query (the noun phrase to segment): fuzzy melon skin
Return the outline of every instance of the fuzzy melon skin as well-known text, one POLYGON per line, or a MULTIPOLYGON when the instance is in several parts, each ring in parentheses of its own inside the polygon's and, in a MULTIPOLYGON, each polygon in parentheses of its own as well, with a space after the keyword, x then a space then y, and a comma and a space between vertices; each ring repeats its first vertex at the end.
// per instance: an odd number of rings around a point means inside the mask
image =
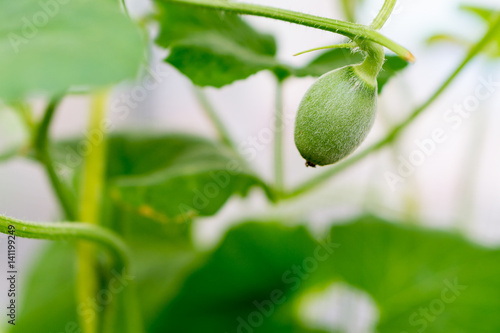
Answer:
POLYGON ((295 143, 302 157, 312 166, 316 165, 323 166, 336 163, 353 153, 365 139, 373 125, 375 119, 377 107, 377 86, 369 84, 359 76, 355 69, 357 65, 337 69, 323 75, 312 85, 303 98, 298 111, 295 128, 295 143))

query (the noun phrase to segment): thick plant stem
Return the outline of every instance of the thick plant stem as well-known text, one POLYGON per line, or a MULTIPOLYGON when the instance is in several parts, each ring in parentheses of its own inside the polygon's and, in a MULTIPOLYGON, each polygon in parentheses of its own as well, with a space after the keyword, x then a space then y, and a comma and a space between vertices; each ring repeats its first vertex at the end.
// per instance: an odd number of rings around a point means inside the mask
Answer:
POLYGON ((276 190, 281 194, 284 190, 284 169, 283 160, 284 156, 283 147, 284 125, 283 118, 283 81, 278 79, 276 87, 276 109, 275 113, 274 146, 274 164, 275 186, 276 190))
POLYGON ((377 16, 372 23, 371 26, 374 30, 378 30, 382 28, 389 18, 393 11, 396 4, 397 0, 385 0, 384 4, 377 16))
POLYGON ((348 37, 353 40, 363 39, 371 41, 386 47, 394 52, 401 57, 409 61, 413 61, 414 57, 408 50, 369 27, 364 25, 326 18, 277 8, 248 4, 222 0, 161 0, 165 3, 172 3, 180 5, 199 7, 233 13, 243 15, 249 15, 265 17, 297 24, 340 34, 348 37))
POLYGON ((500 16, 498 16, 488 31, 481 40, 472 47, 464 59, 452 73, 429 99, 411 113, 405 120, 395 127, 382 139, 358 154, 350 158, 341 164, 304 183, 287 195, 289 198, 298 196, 314 189, 341 172, 354 165, 373 153, 396 141, 404 130, 432 104, 436 101, 468 64, 500 31, 500 16))
POLYGON ((37 159, 44 165, 47 174, 54 190, 58 198, 65 215, 68 220, 72 221, 76 219, 76 213, 70 193, 60 179, 55 168, 49 152, 49 131, 52 120, 58 105, 59 105, 61 98, 58 97, 51 100, 46 108, 45 112, 35 134, 33 145, 35 149, 37 159))
POLYGON ((217 132, 220 140, 227 146, 236 152, 237 148, 229 133, 217 113, 213 106, 208 99, 201 87, 195 87, 194 90, 197 98, 205 113, 210 120, 217 132))
MULTIPOLYGON (((93 99, 88 130, 88 137, 95 138, 91 149, 86 157, 84 166, 81 196, 79 214, 79 220, 91 224, 97 225, 100 221, 102 195, 104 188, 104 184, 106 152, 105 136, 103 123, 105 118, 107 99, 107 93, 102 92, 96 94, 93 99)), ((92 313, 93 315, 82 316, 80 320, 83 333, 97 333, 99 324, 99 315, 87 300, 95 298, 99 287, 98 263, 96 257, 97 252, 93 244, 86 242, 81 242, 78 246, 78 252, 79 262, 77 282, 77 297, 80 303, 89 305, 81 312, 87 314, 92 313)))

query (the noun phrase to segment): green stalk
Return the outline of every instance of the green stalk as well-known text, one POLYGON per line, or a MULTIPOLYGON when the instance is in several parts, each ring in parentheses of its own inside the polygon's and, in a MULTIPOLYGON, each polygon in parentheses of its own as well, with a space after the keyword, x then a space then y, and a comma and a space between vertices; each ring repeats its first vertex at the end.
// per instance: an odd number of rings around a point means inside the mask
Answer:
POLYGON ((195 87, 194 90, 196 96, 205 113, 213 125, 217 132, 220 140, 228 147, 232 149, 235 152, 237 152, 237 148, 235 144, 225 126, 218 115, 215 109, 208 99, 201 87, 195 87))
POLYGON ((278 79, 276 87, 276 95, 275 128, 274 153, 274 163, 275 185, 277 191, 281 194, 284 190, 284 172, 283 159, 284 155, 283 148, 284 124, 283 119, 283 81, 278 79))
POLYGON ((69 190, 64 185, 60 179, 55 169, 49 150, 49 138, 48 140, 50 125, 58 105, 59 105, 61 98, 57 97, 50 101, 45 111, 43 118, 38 127, 34 137, 34 142, 33 144, 37 158, 44 166, 47 174, 54 190, 58 198, 66 218, 72 221, 76 219, 76 214, 72 199, 69 190))
POLYGON ((347 20, 347 21, 351 22, 355 22, 356 20, 355 15, 355 11, 357 3, 357 0, 342 0, 341 2, 344 13, 347 20))
POLYGON ((250 15, 264 17, 288 22, 332 32, 340 34, 354 40, 361 39, 366 39, 386 47, 391 50, 404 59, 409 61, 413 61, 414 57, 408 50, 369 27, 364 25, 326 18, 316 16, 287 10, 264 6, 233 2, 224 0, 162 0, 166 3, 171 3, 188 6, 205 8, 243 15, 250 15))
MULTIPOLYGON (((96 142, 86 157, 84 166, 81 197, 79 215, 79 220, 89 224, 99 225, 100 219, 102 196, 104 188, 104 181, 106 161, 106 149, 104 128, 103 123, 106 113, 107 93, 102 92, 95 95, 92 104, 89 127, 88 126, 89 137, 96 133, 102 138, 102 142, 96 142)), ((96 257, 96 248, 91 244, 83 242, 78 245, 79 266, 77 282, 77 296, 81 304, 90 304, 85 300, 94 298, 99 288, 100 278, 98 272, 98 263, 96 257)), ((85 312, 94 314, 93 316, 81 317, 81 323, 83 333, 97 333, 99 325, 99 314, 89 305, 85 312)))
POLYGON ((490 41, 500 33, 500 15, 499 15, 481 40, 472 47, 464 59, 433 95, 425 102, 411 113, 405 120, 395 127, 382 139, 368 148, 337 166, 332 168, 316 177, 304 183, 287 195, 289 199, 305 193, 323 184, 328 180, 350 167, 356 164, 375 152, 396 141, 404 130, 432 104, 442 94, 469 63, 484 47, 488 45, 490 41))
POLYGON ((18 156, 23 149, 20 147, 14 147, 16 148, 11 148, 6 150, 6 151, 0 153, 0 162, 3 162, 15 157, 18 156))
POLYGON ((343 44, 329 45, 327 46, 319 47, 311 49, 294 54, 294 56, 297 56, 312 52, 317 51, 328 49, 345 48, 355 48, 357 45, 353 43, 345 43, 343 44))
POLYGON ((372 23, 371 26, 372 29, 377 30, 381 29, 387 21, 392 13, 396 4, 397 0, 385 0, 384 4, 377 16, 372 23))
POLYGON ((0 215, 0 233, 9 234, 9 225, 15 226, 15 235, 22 238, 39 239, 61 241, 81 241, 83 240, 92 242, 107 249, 116 260, 118 266, 128 272, 130 269, 130 254, 127 247, 120 237, 108 230, 101 227, 85 223, 70 222, 52 223, 37 223, 27 222, 0 215))

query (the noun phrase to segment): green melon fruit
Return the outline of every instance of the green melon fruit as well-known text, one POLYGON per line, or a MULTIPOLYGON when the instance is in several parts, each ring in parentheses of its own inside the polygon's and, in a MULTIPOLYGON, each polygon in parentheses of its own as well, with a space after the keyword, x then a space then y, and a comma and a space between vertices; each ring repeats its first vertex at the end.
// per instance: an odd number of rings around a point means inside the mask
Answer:
POLYGON ((374 123, 377 106, 377 83, 376 78, 383 62, 383 50, 381 58, 379 51, 375 56, 369 55, 363 64, 347 66, 330 72, 320 77, 306 93, 300 105, 295 126, 295 143, 301 155, 307 161, 306 166, 321 166, 333 164, 343 159, 355 151, 367 136, 374 123))

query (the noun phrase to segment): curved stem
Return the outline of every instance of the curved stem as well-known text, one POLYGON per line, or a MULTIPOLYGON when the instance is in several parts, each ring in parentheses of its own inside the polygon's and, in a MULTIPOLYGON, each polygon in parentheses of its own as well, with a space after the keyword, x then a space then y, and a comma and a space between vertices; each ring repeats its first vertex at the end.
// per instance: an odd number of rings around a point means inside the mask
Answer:
POLYGON ((317 51, 328 49, 345 48, 352 48, 356 47, 356 45, 352 43, 342 43, 344 44, 339 44, 326 46, 320 47, 315 48, 304 51, 294 54, 294 56, 297 56, 312 52, 317 51))
POLYGON ((384 4, 377 16, 372 23, 371 26, 374 30, 378 30, 382 28, 389 18, 393 11, 396 4, 397 0, 385 0, 384 4))
POLYGON ((85 223, 70 222, 54 223, 35 223, 22 221, 12 218, 6 216, 0 215, 0 233, 9 234, 9 225, 15 226, 15 235, 24 238, 52 240, 64 241, 83 240, 92 242, 104 247, 114 256, 119 266, 127 271, 130 271, 130 256, 129 251, 125 243, 114 233, 106 229, 85 223))
POLYGON ((370 85, 376 88, 377 86, 377 77, 383 66, 385 59, 385 54, 383 49, 380 45, 369 42, 364 42, 359 46, 368 53, 365 59, 361 64, 354 66, 354 69, 358 74, 361 77, 370 85))
POLYGON ((433 95, 425 102, 411 113, 405 120, 395 127, 382 139, 368 148, 337 166, 304 183, 286 196, 289 198, 296 197, 309 191, 319 186, 329 179, 362 160, 368 156, 395 141, 406 128, 419 116, 444 92, 467 65, 500 31, 500 15, 499 15, 481 40, 473 46, 464 59, 433 95))
POLYGON ((128 10, 126 3, 126 0, 120 0, 120 3, 124 12, 126 16, 130 18, 131 17, 128 10))
POLYGON ((71 221, 76 219, 76 212, 68 190, 61 181, 56 171, 51 157, 49 151, 49 131, 52 120, 56 110, 61 100, 61 97, 56 97, 51 100, 47 106, 43 117, 38 127, 34 137, 34 141, 33 145, 35 149, 37 159, 44 165, 47 174, 54 190, 58 198, 65 215, 67 219, 71 220, 71 221))
POLYGON ((194 89, 195 94, 200 104, 208 117, 215 128, 218 134, 221 141, 235 152, 237 152, 237 148, 225 126, 218 115, 215 109, 208 99, 202 88, 195 86, 194 89))
POLYGON ((227 12, 244 15, 249 15, 265 17, 297 24, 340 34, 350 38, 353 40, 360 39, 364 39, 369 40, 384 46, 391 50, 401 57, 409 61, 413 61, 414 57, 408 50, 369 27, 363 25, 301 13, 288 10, 256 5, 240 3, 223 0, 161 0, 165 3, 172 3, 180 5, 199 7, 227 12))
POLYGON ((283 139, 284 133, 283 110, 283 81, 278 79, 276 87, 276 99, 275 103, 276 107, 275 116, 275 134, 274 147, 274 163, 275 185, 276 189, 278 193, 282 193, 284 189, 284 181, 283 152, 283 139))

